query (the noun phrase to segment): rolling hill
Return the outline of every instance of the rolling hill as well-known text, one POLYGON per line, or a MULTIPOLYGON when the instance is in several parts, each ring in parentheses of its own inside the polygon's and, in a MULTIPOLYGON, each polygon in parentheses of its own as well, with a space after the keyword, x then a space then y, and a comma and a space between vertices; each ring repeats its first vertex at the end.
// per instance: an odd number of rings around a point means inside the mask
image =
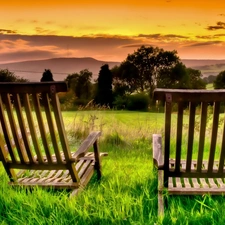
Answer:
POLYGON ((101 61, 91 58, 55 58, 51 59, 28 61, 4 64, 0 64, 0 69, 7 69, 15 73, 16 76, 22 77, 30 80, 31 81, 40 81, 40 80, 45 69, 49 69, 52 71, 55 82, 56 81, 64 80, 67 76, 69 74, 79 72, 84 69, 87 69, 93 73, 93 79, 97 78, 98 74, 100 70, 101 66, 107 63, 111 69, 114 65, 118 65, 121 63, 117 62, 111 62, 101 61))
MULTIPOLYGON (((4 64, 0 64, 0 69, 8 69, 12 72, 14 72, 16 76, 22 77, 27 79, 31 81, 40 81, 40 80, 45 69, 50 69, 53 74, 54 80, 59 81, 65 79, 67 75, 72 73, 79 72, 84 69, 87 69, 93 73, 93 79, 96 79, 100 70, 100 67, 105 64, 108 64, 110 68, 120 64, 120 62, 114 62, 100 61, 89 57, 84 58, 55 58, 43 60, 38 60, 17 62, 13 63, 4 64)), ((216 75, 221 71, 225 70, 225 60, 203 60, 189 59, 185 59, 181 61, 188 67, 195 69, 201 70, 203 75, 203 76, 216 75)))

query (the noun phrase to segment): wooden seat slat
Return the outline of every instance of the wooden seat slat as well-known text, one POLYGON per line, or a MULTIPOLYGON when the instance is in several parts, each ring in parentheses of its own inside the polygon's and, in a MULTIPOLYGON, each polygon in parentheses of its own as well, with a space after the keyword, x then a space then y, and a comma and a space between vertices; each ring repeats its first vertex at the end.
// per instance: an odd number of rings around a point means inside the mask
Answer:
POLYGON ((200 187, 203 188, 209 188, 210 186, 209 185, 204 178, 199 178, 200 182, 200 187))
POLYGON ((191 180, 194 188, 200 188, 200 186, 197 180, 197 178, 192 178, 191 180))
POLYGON ((182 188, 182 186, 181 179, 177 177, 175 178, 176 184, 177 189, 178 188, 182 188))
POLYGON ((89 160, 88 160, 84 162, 81 169, 80 170, 78 174, 80 178, 81 177, 85 174, 85 173, 88 168, 92 166, 93 168, 94 164, 93 166, 93 161, 89 160))
POLYGON ((191 185, 189 179, 185 177, 184 180, 184 187, 187 188, 191 188, 191 185))
POLYGON ((223 181, 221 180, 223 179, 218 178, 216 179, 221 189, 225 189, 225 185, 223 181))

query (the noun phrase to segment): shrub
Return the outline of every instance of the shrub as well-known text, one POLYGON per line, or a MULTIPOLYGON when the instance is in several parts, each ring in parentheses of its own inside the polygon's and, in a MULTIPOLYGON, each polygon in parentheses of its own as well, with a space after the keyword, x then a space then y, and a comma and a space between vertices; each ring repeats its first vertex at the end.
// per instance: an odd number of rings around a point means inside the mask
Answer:
POLYGON ((118 110, 125 109, 127 108, 127 97, 125 96, 116 96, 114 101, 113 103, 113 107, 118 110))
POLYGON ((148 110, 149 102, 149 98, 146 94, 142 93, 138 93, 140 94, 136 94, 128 96, 127 103, 127 109, 130 110, 135 110, 146 111, 148 110))

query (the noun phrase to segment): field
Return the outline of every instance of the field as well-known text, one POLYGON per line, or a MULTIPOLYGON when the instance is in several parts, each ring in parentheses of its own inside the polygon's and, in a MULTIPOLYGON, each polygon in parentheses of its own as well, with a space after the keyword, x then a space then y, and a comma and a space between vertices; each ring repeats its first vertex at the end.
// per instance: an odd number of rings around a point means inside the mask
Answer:
POLYGON ((65 122, 67 133, 72 150, 78 146, 82 138, 91 130, 102 130, 102 135, 100 141, 100 151, 106 151, 110 154, 102 160, 102 164, 103 178, 99 184, 94 176, 86 189, 77 196, 73 198, 68 198, 68 194, 64 191, 44 190, 37 188, 31 192, 21 188, 12 188, 7 185, 8 179, 1 165, 0 169, 0 224, 19 224, 91 224, 95 225, 106 224, 133 224, 137 225, 148 224, 225 224, 225 213, 224 215, 225 204, 223 196, 211 197, 207 195, 201 196, 168 197, 168 206, 165 211, 165 217, 162 219, 157 217, 157 180, 155 172, 153 171, 152 156, 151 137, 153 133, 161 133, 163 129, 164 114, 160 113, 137 112, 115 111, 78 111, 76 112, 63 112, 63 117, 65 122))

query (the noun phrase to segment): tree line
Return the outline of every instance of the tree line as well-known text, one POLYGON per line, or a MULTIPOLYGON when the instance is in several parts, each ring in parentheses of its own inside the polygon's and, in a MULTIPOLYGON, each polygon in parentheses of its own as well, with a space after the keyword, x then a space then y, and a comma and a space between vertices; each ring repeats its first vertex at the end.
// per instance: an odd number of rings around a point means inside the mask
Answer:
MULTIPOLYGON (((109 69, 108 64, 102 65, 97 78, 93 83, 93 74, 89 70, 85 69, 77 73, 68 74, 65 80, 68 84, 69 92, 60 95, 61 102, 68 105, 68 107, 74 108, 80 106, 84 106, 91 102, 96 105, 109 107, 110 108, 138 110, 147 109, 153 97, 153 92, 155 88, 196 89, 206 89, 206 83, 213 80, 214 88, 225 88, 225 71, 222 71, 217 77, 208 77, 208 80, 202 77, 201 71, 186 67, 179 58, 176 51, 166 51, 160 48, 149 46, 150 47, 142 46, 135 51, 127 56, 125 60, 118 66, 109 69)), ((17 77, 11 72, 7 70, 0 70, 0 82, 28 82, 28 80, 17 77)), ((40 81, 54 81, 53 76, 50 70, 45 70, 40 81)))

